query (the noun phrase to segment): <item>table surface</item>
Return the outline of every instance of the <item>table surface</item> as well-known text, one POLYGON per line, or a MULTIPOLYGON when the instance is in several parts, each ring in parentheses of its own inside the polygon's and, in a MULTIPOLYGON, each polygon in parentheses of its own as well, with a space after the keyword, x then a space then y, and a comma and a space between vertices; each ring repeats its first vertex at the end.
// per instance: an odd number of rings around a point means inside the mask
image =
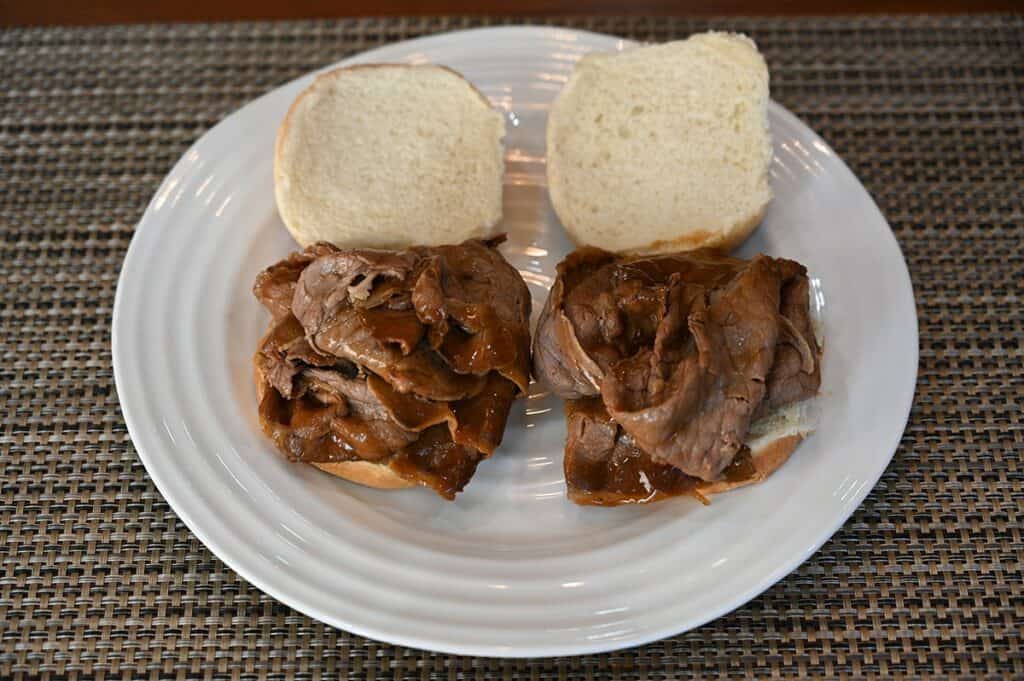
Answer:
POLYGON ((749 32, 771 64, 773 96, 823 135, 861 178, 891 223, 907 259, 916 291, 921 333, 920 375, 911 420, 893 461, 875 489, 843 528, 798 570, 746 606, 697 630, 640 648, 588 657, 508 661, 448 656, 386 645, 326 627, 266 597, 224 566, 179 521, 149 481, 126 432, 112 381, 109 325, 117 275, 134 227, 156 186, 186 147, 227 113, 288 79, 366 48, 418 35, 479 25, 489 20, 446 18, 0 31, 0 274, 6 293, 0 303, 0 677, 173 678, 270 678, 484 679, 631 679, 909 676, 1024 679, 1022 553, 1022 447, 1024 223, 1024 16, 991 16, 722 19, 591 18, 560 23, 643 40, 668 40, 713 26, 749 32))
POLYGON ((276 20, 370 16, 479 15, 561 16, 616 15, 646 16, 771 15, 832 15, 837 14, 1006 12, 1020 10, 1020 0, 831 0, 824 2, 817 0, 521 0, 511 3, 506 0, 347 0, 341 4, 319 0, 207 0, 192 3, 166 0, 104 0, 100 2, 69 2, 65 0, 0 0, 0 25, 82 25, 187 21, 276 20))

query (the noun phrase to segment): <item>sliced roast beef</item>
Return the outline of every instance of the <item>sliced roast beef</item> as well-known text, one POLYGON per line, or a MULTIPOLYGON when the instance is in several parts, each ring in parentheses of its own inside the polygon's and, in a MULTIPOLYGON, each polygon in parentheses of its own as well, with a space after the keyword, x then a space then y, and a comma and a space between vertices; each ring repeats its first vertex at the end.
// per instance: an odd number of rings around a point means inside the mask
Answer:
MULTIPOLYGON (((718 484, 687 475, 671 464, 655 461, 608 413, 601 399, 596 397, 565 401, 565 407, 568 429, 564 466, 569 498, 577 504, 608 506, 653 502, 676 496, 689 495, 707 503, 704 491, 718 484)), ((740 484, 756 481, 759 475, 747 447, 743 447, 723 472, 720 479, 728 483, 740 484)))
POLYGON ((268 310, 274 319, 278 319, 292 314, 292 302, 297 282, 301 274, 312 261, 320 257, 336 253, 339 249, 327 243, 317 243, 301 251, 295 253, 259 273, 254 284, 254 292, 257 298, 268 310))
POLYGON ((308 337, 312 345, 320 352, 352 361, 390 382, 401 392, 411 392, 428 399, 445 400, 463 399, 477 392, 483 387, 483 375, 457 373, 439 354, 422 342, 409 354, 403 354, 399 345, 374 336, 374 329, 366 324, 359 310, 348 305, 340 308, 325 322, 314 330, 308 337))
POLYGON ((422 247, 396 252, 357 249, 343 250, 319 243, 268 268, 258 276, 253 291, 274 317, 255 357, 263 428, 288 458, 311 463, 352 460, 376 461, 411 481, 425 484, 450 499, 469 479, 479 462, 499 446, 512 399, 528 385, 530 298, 523 279, 497 252, 501 238, 487 241, 472 240, 458 246, 422 247))
MULTIPOLYGON (((375 285, 391 292, 397 291, 393 284, 405 282, 417 263, 417 257, 410 252, 397 253, 385 251, 352 249, 335 251, 314 259, 301 271, 294 289, 291 310, 300 321, 311 339, 321 332, 324 326, 342 309, 355 309, 361 303, 369 299, 375 285)), ((382 299, 377 297, 377 304, 388 304, 390 297, 382 299)))
POLYGON ((821 382, 820 361, 821 348, 817 344, 808 304, 810 285, 807 276, 794 276, 782 288, 780 343, 776 348, 775 362, 767 378, 766 397, 755 413, 756 419, 780 407, 803 400, 817 392, 821 382))
MULTIPOLYGON (((565 295, 605 265, 615 261, 615 255, 593 248, 583 248, 572 253, 557 266, 557 275, 539 319, 533 342, 533 365, 535 375, 546 383, 556 394, 566 400, 599 394, 603 370, 580 342, 580 337, 565 311, 565 295)), ((591 319, 583 316, 588 308, 575 304, 576 322, 586 335, 589 328, 597 325, 591 319)))
POLYGON ((441 425, 437 425, 428 429, 412 444, 394 456, 389 463, 391 469, 408 479, 432 488, 446 498, 452 499, 471 479, 479 463, 484 457, 480 452, 472 448, 454 442, 448 429, 441 425))
POLYGON ((494 368, 525 392, 529 383, 529 321, 531 301, 528 290, 518 272, 503 260, 493 241, 468 241, 460 246, 441 246, 431 250, 412 288, 412 303, 419 318, 429 326, 428 344, 458 373, 480 375, 494 368))
POLYGON ((262 341, 255 359, 257 368, 267 381, 285 397, 289 399, 293 396, 295 379, 305 366, 329 367, 336 365, 350 367, 354 370, 354 365, 344 360, 317 352, 307 341, 302 327, 290 312, 272 320, 270 328, 262 341))
MULTIPOLYGON (((534 371, 557 395, 570 400, 599 396, 607 414, 635 446, 654 461, 701 480, 717 480, 742 452, 752 418, 772 409, 813 396, 820 385, 819 350, 811 327, 806 269, 792 261, 761 256, 749 261, 703 252, 657 256, 619 257, 587 247, 570 255, 561 265, 534 339, 534 371)), ((570 431, 570 444, 578 450, 581 440, 570 431)))
POLYGON ((646 503, 673 496, 693 493, 700 481, 667 464, 655 462, 609 415, 599 397, 566 400, 565 406, 568 434, 565 449, 564 468, 569 498, 579 504, 612 506, 628 503, 646 503))

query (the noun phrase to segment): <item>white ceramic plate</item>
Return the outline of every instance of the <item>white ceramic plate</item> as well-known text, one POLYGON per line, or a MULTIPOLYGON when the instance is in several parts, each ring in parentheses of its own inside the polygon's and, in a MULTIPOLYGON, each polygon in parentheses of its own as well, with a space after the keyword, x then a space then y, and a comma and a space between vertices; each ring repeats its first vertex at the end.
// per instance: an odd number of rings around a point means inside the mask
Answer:
MULTIPOLYGON (((138 226, 121 274, 114 311, 113 352, 117 388, 131 436, 153 481, 186 524, 213 552, 254 585, 306 614, 357 634, 415 647, 462 654, 529 656, 577 654, 627 647, 688 630, 740 606, 797 567, 840 527, 877 481, 899 442, 913 398, 918 341, 913 291, 896 240, 871 199, 843 162, 817 135, 777 104, 770 107, 776 154, 771 174, 776 197, 763 224, 742 251, 762 251, 799 260, 809 266, 827 339, 819 431, 766 483, 716 498, 709 508, 685 498, 645 507, 585 508, 567 502, 561 466, 564 425, 559 402, 538 392, 515 405, 502 446, 453 504, 423 489, 387 492, 362 488, 283 459, 259 431, 250 357, 268 320, 249 290, 257 272, 295 248, 275 210, 272 186, 272 148, 276 129, 292 99, 312 80, 312 73, 262 97, 225 119, 192 147, 165 179, 138 226)), ((504 253, 523 273, 534 295, 535 314, 543 304, 555 266, 570 248, 546 197, 544 165, 545 112, 579 56, 592 50, 620 50, 630 43, 607 36, 549 28, 499 28, 448 34, 391 45, 343 62, 433 62, 451 66, 477 85, 508 117, 504 253)))

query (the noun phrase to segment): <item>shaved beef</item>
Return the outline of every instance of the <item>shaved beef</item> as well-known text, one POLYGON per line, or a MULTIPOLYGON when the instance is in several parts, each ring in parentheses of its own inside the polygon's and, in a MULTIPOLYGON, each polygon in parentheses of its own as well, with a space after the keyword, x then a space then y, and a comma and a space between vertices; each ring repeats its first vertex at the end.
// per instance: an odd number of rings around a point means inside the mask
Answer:
MULTIPOLYGON (((819 351, 810 322, 806 269, 793 261, 760 256, 748 261, 705 252, 659 256, 617 257, 594 248, 576 250, 561 265, 534 339, 534 372, 557 394, 569 400, 600 396, 605 412, 631 443, 655 462, 702 480, 716 480, 740 454, 752 419, 778 407, 813 396, 820 385, 819 351)), ((570 450, 580 450, 584 439, 572 426, 585 422, 570 409, 570 450)), ((568 479, 570 462, 585 460, 577 454, 566 459, 568 479)), ((615 459, 610 453, 599 458, 606 463, 615 459)), ((589 417, 585 421, 593 431, 595 420, 589 417)))
POLYGON ((820 349, 817 344, 808 306, 810 288, 807 276, 797 276, 783 286, 782 293, 781 313, 783 322, 780 341, 776 348, 775 362, 767 378, 767 396, 755 412, 754 419, 759 418, 783 406, 800 401, 816 393, 820 385, 820 349))
POLYGON ((565 401, 565 409, 568 429, 564 468, 570 499, 577 503, 591 505, 617 505, 626 503, 649 502, 672 496, 692 493, 700 481, 667 464, 655 462, 609 415, 600 399, 592 397, 565 401))
POLYGON ((319 257, 335 253, 339 250, 328 243, 317 243, 299 252, 293 253, 283 260, 258 274, 254 284, 254 292, 257 298, 267 309, 275 320, 292 314, 292 301, 299 276, 311 262, 319 257))
POLYGON ((586 317, 587 307, 583 305, 575 306, 576 329, 564 309, 566 291, 576 290, 577 285, 606 264, 614 262, 616 256, 598 249, 586 248, 573 252, 557 266, 557 276, 541 314, 533 341, 533 364, 535 376, 544 381, 558 396, 569 399, 598 395, 603 370, 581 344, 576 328, 582 328, 585 335, 593 336, 592 328, 596 326, 595 316, 586 317))
POLYGON ((292 398, 294 390, 294 381, 304 366, 314 366, 323 367, 338 366, 348 370, 354 370, 355 366, 344 360, 317 352, 306 340, 301 326, 292 314, 288 313, 275 319, 263 340, 255 360, 257 368, 271 385, 286 398, 292 398))
POLYGON ((413 392, 429 399, 446 400, 462 399, 479 391, 483 384, 483 376, 457 373, 438 354, 422 343, 408 355, 403 354, 398 344, 387 342, 385 333, 374 337, 374 328, 364 323, 359 311, 350 305, 337 310, 331 318, 309 336, 310 342, 319 352, 350 360, 391 382, 399 392, 413 392))
MULTIPOLYGON (((638 446, 633 438, 609 415, 599 397, 565 401, 568 435, 565 448, 565 472, 569 498, 577 504, 609 506, 636 503, 647 503, 682 495, 691 495, 706 503, 706 499, 701 493, 707 486, 717 484, 687 475, 672 465, 655 461, 649 454, 638 446)), ((758 475, 748 448, 743 447, 720 476, 729 483, 742 483, 756 480, 758 475)))
POLYGON ((443 426, 438 425, 428 429, 413 443, 394 456, 390 463, 391 469, 405 477, 432 488, 445 498, 452 499, 469 482, 482 458, 481 453, 470 447, 453 442, 449 431, 443 426))
POLYGON ((469 481, 479 461, 492 453, 500 443, 511 402, 528 385, 530 297, 522 278, 496 251, 500 238, 448 246, 393 252, 359 249, 341 250, 327 244, 316 244, 268 268, 257 277, 254 292, 274 318, 255 358, 263 428, 288 458, 306 462, 365 460, 381 463, 405 478, 431 487, 449 499, 469 481))

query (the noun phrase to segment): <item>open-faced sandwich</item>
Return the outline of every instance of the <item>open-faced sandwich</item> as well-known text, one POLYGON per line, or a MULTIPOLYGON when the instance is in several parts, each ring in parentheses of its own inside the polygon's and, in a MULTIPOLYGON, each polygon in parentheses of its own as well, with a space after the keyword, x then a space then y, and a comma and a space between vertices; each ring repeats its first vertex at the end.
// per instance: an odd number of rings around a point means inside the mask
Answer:
POLYGON ((504 121, 482 95, 456 73, 438 66, 374 65, 339 69, 320 76, 294 103, 279 130, 275 158, 275 185, 279 212, 292 235, 306 248, 265 269, 257 278, 253 290, 272 318, 255 356, 260 424, 286 457, 368 486, 391 489, 423 484, 449 500, 467 484, 481 460, 491 455, 501 442, 511 402, 528 387, 530 297, 523 279, 496 249, 505 238, 489 234, 501 215, 504 121))
POLYGON ((686 493, 702 497, 763 479, 782 464, 813 425, 809 403, 819 389, 821 346, 815 334, 809 308, 809 281, 804 266, 790 260, 760 256, 747 261, 721 254, 742 242, 760 222, 771 196, 768 173, 772 150, 767 118, 768 74, 765 62, 750 39, 734 34, 706 33, 678 42, 584 57, 552 108, 547 131, 549 185, 554 208, 579 248, 562 262, 533 339, 534 370, 538 379, 566 401, 565 473, 570 500, 583 504, 609 505, 648 502, 686 493))

